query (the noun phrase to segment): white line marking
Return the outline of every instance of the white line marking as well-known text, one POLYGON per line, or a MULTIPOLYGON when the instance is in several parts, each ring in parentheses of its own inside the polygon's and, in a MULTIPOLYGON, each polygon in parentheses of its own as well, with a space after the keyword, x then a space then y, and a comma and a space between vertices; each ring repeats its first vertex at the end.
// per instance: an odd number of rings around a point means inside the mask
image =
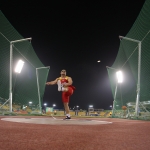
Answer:
POLYGON ((54 117, 52 116, 54 115, 51 115, 53 119, 57 119, 54 117))

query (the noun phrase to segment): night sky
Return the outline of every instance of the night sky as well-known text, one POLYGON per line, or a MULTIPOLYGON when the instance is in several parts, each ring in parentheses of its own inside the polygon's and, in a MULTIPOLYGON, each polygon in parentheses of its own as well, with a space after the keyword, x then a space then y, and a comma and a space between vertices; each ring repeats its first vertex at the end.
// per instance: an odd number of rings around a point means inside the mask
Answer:
MULTIPOLYGON (((118 36, 120 35, 124 36, 128 33, 135 21, 145 1, 146 0, 137 0, 139 1, 131 0, 103 0, 87 2, 87 1, 46 1, 18 1, 6 1, 0 4, 0 9, 5 16, 17 31, 25 38, 32 37, 32 45, 38 57, 45 66, 50 66, 50 70, 47 81, 51 81, 60 76, 60 72, 63 68, 67 70, 67 75, 73 78, 73 85, 77 88, 70 100, 70 107, 72 108, 78 105, 80 109, 87 109, 90 104, 97 108, 109 109, 109 106, 112 105, 113 100, 106 66, 111 66, 115 60, 118 52, 120 42, 118 36), (101 59, 100 63, 96 62, 101 59)), ((46 86, 43 101, 47 103, 49 107, 56 103, 56 108, 64 108, 61 99, 61 93, 57 91, 57 85, 52 86, 46 86)))

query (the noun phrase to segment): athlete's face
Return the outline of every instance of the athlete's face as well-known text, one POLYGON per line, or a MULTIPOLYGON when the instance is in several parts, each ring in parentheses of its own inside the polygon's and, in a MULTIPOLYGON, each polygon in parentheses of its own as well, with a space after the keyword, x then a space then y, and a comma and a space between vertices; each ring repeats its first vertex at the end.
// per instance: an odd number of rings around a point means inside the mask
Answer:
POLYGON ((62 70, 61 73, 61 75, 66 75, 66 70, 62 70))

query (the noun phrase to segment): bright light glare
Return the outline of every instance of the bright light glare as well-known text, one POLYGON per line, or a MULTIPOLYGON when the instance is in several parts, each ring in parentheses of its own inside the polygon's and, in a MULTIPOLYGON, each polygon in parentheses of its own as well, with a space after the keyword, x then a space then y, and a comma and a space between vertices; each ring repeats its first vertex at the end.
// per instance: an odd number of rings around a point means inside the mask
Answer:
POLYGON ((55 105, 57 104, 53 104, 53 107, 57 106, 55 105))
POLYGON ((16 73, 20 73, 23 67, 24 63, 22 60, 19 60, 16 66, 15 71, 16 73))
POLYGON ((94 105, 89 105, 90 108, 94 107, 92 106, 94 105))
POLYGON ((48 104, 44 103, 45 106, 48 104))
POLYGON ((32 102, 29 102, 29 104, 32 104, 32 102))
POLYGON ((120 71, 116 72, 117 78, 118 79, 118 83, 122 83, 123 82, 123 78, 122 73, 123 72, 120 71))
POLYGON ((97 62, 101 62, 99 59, 97 62))

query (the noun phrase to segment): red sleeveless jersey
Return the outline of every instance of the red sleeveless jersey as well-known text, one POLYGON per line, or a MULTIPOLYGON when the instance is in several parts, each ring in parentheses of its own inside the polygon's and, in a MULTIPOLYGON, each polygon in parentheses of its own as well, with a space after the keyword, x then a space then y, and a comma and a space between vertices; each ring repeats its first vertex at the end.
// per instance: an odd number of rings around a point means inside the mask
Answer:
MULTIPOLYGON (((58 78, 61 82, 62 83, 68 83, 68 76, 67 76, 64 78, 60 77, 58 78)), ((67 86, 70 87, 74 90, 75 90, 75 87, 71 85, 67 86)))

